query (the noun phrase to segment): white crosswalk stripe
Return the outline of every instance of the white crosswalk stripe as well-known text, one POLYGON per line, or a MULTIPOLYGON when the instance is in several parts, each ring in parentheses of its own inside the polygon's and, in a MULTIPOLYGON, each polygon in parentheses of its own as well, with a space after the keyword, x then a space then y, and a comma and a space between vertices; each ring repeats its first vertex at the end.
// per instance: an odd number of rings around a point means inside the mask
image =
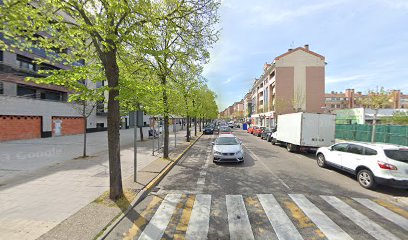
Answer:
POLYGON ((381 240, 395 240, 400 239, 374 222, 369 219, 365 216, 336 197, 332 196, 321 196, 322 198, 339 211, 348 218, 367 232, 376 239, 381 240))
POLYGON ((375 212, 383 217, 399 226, 408 231, 408 219, 406 219, 399 215, 372 201, 368 199, 360 198, 352 198, 356 201, 375 212))
POLYGON ((243 199, 241 195, 226 195, 226 202, 228 217, 229 230, 230 234, 230 239, 255 239, 253 234, 248 216, 243 199))
POLYGON ((344 240, 353 239, 345 232, 325 214, 312 203, 302 194, 288 194, 292 199, 302 210, 317 226, 326 236, 328 239, 339 240, 344 240))
POLYGON ((159 240, 162 236, 169 223, 175 209, 181 197, 181 194, 171 194, 167 195, 151 220, 144 230, 138 240, 155 240, 155 239, 159 240))
MULTIPOLYGON (((225 203, 226 211, 222 218, 226 225, 217 225, 216 228, 226 229, 221 233, 227 235, 221 237, 233 239, 253 239, 263 236, 275 236, 280 240, 299 240, 310 238, 307 231, 298 222, 293 220, 299 218, 294 215, 290 216, 287 212, 292 209, 279 201, 287 201, 282 196, 276 197, 272 194, 256 194, 257 198, 245 198, 241 195, 227 195, 214 197, 208 194, 195 194, 194 204, 189 204, 188 211, 182 213, 182 219, 174 214, 180 214, 180 203, 188 200, 180 194, 167 194, 150 220, 138 239, 160 239, 166 234, 174 232, 178 237, 185 235, 185 239, 205 239, 214 238, 210 219, 221 217, 216 214, 212 215, 211 209, 220 203, 217 198, 222 197, 221 205, 225 203), (266 214, 262 217, 258 214, 260 209, 266 214), (170 229, 179 223, 181 227, 170 229), (263 219, 253 219, 254 215, 263 219), (257 211, 256 215, 252 214, 252 211, 257 211), (212 201, 215 201, 213 206, 212 201)), ((366 198, 351 198, 361 204, 360 208, 368 208, 375 212, 379 218, 383 218, 383 225, 387 219, 394 227, 394 231, 379 225, 349 205, 344 201, 334 196, 322 196, 321 198, 342 214, 340 218, 349 219, 358 227, 353 230, 353 235, 358 228, 365 235, 364 231, 376 239, 393 240, 407 233, 408 219, 366 198)), ((320 209, 303 194, 287 194, 314 225, 308 226, 321 231, 327 239, 352 239, 348 229, 343 229, 320 209)), ((328 211, 327 204, 324 211, 328 211)), ((182 193, 188 195, 193 193, 182 193)))
POLYGON ((276 233, 279 239, 292 240, 303 239, 293 224, 280 206, 272 194, 257 194, 258 198, 266 214, 276 233))
POLYGON ((195 201, 188 226, 186 234, 186 240, 193 239, 207 239, 208 232, 209 226, 210 213, 211 201, 211 195, 203 195, 199 194, 201 195, 197 195, 195 201))

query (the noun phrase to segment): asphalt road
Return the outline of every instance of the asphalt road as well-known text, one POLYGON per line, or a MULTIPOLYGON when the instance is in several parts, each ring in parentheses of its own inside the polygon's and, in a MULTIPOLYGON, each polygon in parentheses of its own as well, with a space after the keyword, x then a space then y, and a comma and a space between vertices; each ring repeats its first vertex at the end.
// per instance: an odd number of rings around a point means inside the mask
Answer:
POLYGON ((240 130, 233 131, 242 141, 246 151, 245 162, 240 164, 216 164, 212 163, 211 144, 216 135, 202 137, 169 173, 152 193, 133 209, 129 215, 111 232, 107 239, 268 239, 408 239, 408 208, 393 201, 395 197, 407 198, 408 191, 382 187, 375 191, 366 190, 359 186, 353 176, 331 169, 318 168, 313 154, 299 154, 287 152, 285 148, 276 146, 240 130))

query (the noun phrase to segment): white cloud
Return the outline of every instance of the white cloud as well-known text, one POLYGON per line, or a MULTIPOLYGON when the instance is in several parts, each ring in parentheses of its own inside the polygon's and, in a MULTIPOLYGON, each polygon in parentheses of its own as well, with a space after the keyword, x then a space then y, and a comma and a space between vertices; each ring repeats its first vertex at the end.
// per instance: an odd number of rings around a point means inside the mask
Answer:
POLYGON ((248 22, 252 25, 263 26, 261 25, 267 26, 272 24, 291 20, 298 17, 307 16, 326 9, 331 8, 337 5, 345 2, 345 0, 340 0, 334 1, 325 1, 315 4, 309 4, 301 6, 295 5, 290 8, 285 9, 279 6, 273 6, 274 4, 270 7, 266 7, 262 5, 258 5, 249 9, 251 17, 248 22))
POLYGON ((373 77, 373 74, 357 74, 359 75, 343 76, 327 76, 326 79, 326 83, 331 84, 341 83, 353 81, 359 81, 368 79, 373 77))

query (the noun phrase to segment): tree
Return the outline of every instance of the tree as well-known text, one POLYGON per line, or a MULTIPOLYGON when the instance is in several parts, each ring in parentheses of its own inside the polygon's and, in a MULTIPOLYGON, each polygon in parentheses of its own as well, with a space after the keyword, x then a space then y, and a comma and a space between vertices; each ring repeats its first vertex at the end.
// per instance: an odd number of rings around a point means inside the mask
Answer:
POLYGON ((375 137, 376 133, 375 128, 376 130, 376 124, 378 112, 378 110, 385 107, 389 105, 390 103, 391 98, 389 92, 384 90, 383 86, 380 90, 377 89, 376 91, 372 90, 369 90, 367 96, 358 101, 365 107, 367 107, 375 110, 373 117, 372 128, 371 142, 375 142, 375 137))
POLYGON ((82 156, 83 158, 87 157, 87 131, 86 133, 87 127, 87 122, 88 118, 93 112, 95 108, 97 103, 87 100, 83 100, 73 104, 73 108, 77 110, 84 120, 84 124, 83 143, 83 152, 82 156))
POLYGON ((397 111, 393 113, 393 116, 382 119, 385 123, 400 125, 408 125, 408 112, 404 111, 397 111))
POLYGON ((183 10, 183 15, 178 18, 168 18, 156 19, 143 27, 143 40, 132 47, 139 48, 141 52, 145 53, 145 59, 150 65, 159 81, 161 89, 161 97, 163 104, 162 114, 164 122, 164 146, 163 157, 168 159, 169 153, 169 119, 171 107, 169 103, 169 96, 171 76, 173 73, 173 67, 179 63, 184 65, 195 64, 199 65, 205 63, 209 57, 208 48, 217 40, 218 32, 213 29, 214 25, 218 20, 217 10, 219 6, 219 2, 214 0, 196 1, 187 1, 179 2, 174 0, 163 2, 157 6, 157 11, 170 14, 181 5, 183 10))
MULTIPOLYGON (((120 77, 122 70, 119 66, 118 62, 121 56, 127 56, 133 54, 128 46, 138 44, 144 39, 160 37, 163 36, 151 34, 157 31, 147 32, 142 30, 146 24, 153 29, 160 27, 156 23, 161 21, 172 22, 187 19, 197 21, 192 16, 202 16, 207 14, 206 9, 207 4, 212 1, 202 1, 196 6, 193 1, 135 1, 121 0, 111 1, 89 0, 85 1, 71 0, 43 0, 39 1, 19 0, 5 0, 0 12, 2 25, 1 32, 5 39, 0 41, 0 47, 8 49, 12 51, 16 49, 31 50, 35 48, 45 49, 48 58, 36 60, 41 61, 56 61, 61 62, 68 66, 77 66, 78 61, 85 61, 86 65, 76 68, 72 68, 66 71, 65 75, 69 80, 74 81, 79 78, 87 79, 86 71, 94 74, 103 73, 103 77, 108 83, 107 89, 108 93, 108 113, 107 117, 110 182, 110 198, 115 201, 123 196, 120 157, 120 143, 119 128, 120 124, 119 87, 120 77)), ((43 82, 63 85, 64 80, 60 78, 44 78, 43 82)), ((178 28, 178 31, 187 31, 188 29, 178 28)), ((197 31, 202 29, 193 29, 197 31)))

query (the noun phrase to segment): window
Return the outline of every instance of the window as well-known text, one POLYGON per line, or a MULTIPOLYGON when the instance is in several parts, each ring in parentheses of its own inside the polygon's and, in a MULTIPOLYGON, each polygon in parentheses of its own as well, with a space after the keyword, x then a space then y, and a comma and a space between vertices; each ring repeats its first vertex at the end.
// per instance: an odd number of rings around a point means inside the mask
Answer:
POLYGON ((348 146, 348 144, 344 143, 340 143, 335 145, 332 147, 332 150, 343 152, 346 152, 346 150, 348 146))
POLYGON ((336 107, 335 104, 331 104, 331 108, 335 108, 336 107))
POLYGON ((362 155, 363 153, 363 151, 364 147, 358 145, 352 144, 351 143, 348 147, 347 152, 355 154, 359 154, 362 155))
POLYGON ((16 59, 16 63, 19 68, 31 71, 35 71, 36 69, 35 64, 32 62, 33 60, 29 58, 19 55, 17 55, 16 59))
POLYGON ((36 98, 36 90, 33 88, 28 87, 26 86, 18 85, 17 88, 17 96, 19 96, 31 98, 36 98))
POLYGON ((390 158, 394 160, 403 162, 408 163, 408 149, 400 149, 398 150, 384 150, 385 154, 388 158, 390 158))
POLYGON ((4 61, 3 60, 3 51, 0 51, 0 62, 4 61))
POLYGON ((47 92, 42 92, 41 95, 41 99, 57 101, 61 101, 61 93, 57 92, 45 91, 47 92))
POLYGON ((4 88, 3 83, 4 82, 0 81, 0 94, 4 94, 4 88))
POLYGON ((364 150, 364 155, 377 155, 377 151, 373 149, 365 147, 364 150))
POLYGON ((39 70, 59 70, 60 68, 47 64, 43 63, 42 64, 38 66, 39 70))

